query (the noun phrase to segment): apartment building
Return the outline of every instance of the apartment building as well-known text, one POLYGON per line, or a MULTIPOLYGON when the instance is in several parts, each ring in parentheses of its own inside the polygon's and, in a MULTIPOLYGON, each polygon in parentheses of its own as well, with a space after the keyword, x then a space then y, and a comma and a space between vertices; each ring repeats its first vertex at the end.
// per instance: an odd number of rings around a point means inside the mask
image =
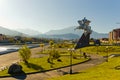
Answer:
POLYGON ((110 32, 109 33, 109 42, 112 43, 120 43, 120 28, 116 29, 114 29, 110 32))

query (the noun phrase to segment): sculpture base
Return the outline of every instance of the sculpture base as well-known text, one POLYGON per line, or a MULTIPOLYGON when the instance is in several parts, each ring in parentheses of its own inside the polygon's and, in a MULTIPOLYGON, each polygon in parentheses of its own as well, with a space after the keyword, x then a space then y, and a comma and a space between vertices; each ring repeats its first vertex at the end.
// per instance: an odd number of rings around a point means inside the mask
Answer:
POLYGON ((83 33, 81 37, 77 43, 77 46, 76 44, 75 49, 81 48, 89 45, 90 33, 86 34, 83 33))

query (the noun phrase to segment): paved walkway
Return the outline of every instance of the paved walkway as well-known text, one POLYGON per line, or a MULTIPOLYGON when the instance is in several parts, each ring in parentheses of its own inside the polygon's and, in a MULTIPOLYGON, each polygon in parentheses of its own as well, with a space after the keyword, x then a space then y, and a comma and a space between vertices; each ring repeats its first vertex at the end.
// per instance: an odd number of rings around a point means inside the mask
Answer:
MULTIPOLYGON (((19 62, 20 61, 20 57, 18 52, 12 52, 10 53, 5 54, 1 55, 0 56, 0 67, 7 66, 11 65, 12 63, 19 62)), ((31 49, 32 57, 41 57, 35 53, 39 52, 41 49, 41 47, 36 47, 38 48, 33 48, 31 49)))
MULTIPOLYGON (((17 76, 4 78, 0 78, 0 80, 45 80, 52 77, 61 76, 69 73, 69 69, 71 68, 67 67, 66 68, 62 68, 57 70, 54 70, 46 72, 33 74, 25 75, 21 76, 17 76)), ((73 73, 77 73, 89 68, 90 68, 96 65, 100 64, 105 61, 103 58, 103 57, 96 55, 91 55, 91 60, 87 62, 80 64, 72 66, 73 72, 73 73)))

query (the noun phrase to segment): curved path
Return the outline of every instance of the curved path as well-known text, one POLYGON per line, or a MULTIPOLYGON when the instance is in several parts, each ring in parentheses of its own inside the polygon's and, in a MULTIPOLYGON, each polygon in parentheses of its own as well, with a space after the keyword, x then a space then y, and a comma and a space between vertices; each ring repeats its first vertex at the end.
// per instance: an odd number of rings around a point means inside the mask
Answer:
MULTIPOLYGON (((63 68, 55 70, 45 72, 41 73, 32 74, 21 76, 8 77, 4 78, 0 78, 0 80, 45 80, 52 77, 61 76, 69 73, 69 69, 71 68, 67 67, 65 68, 63 68)), ((89 55, 91 56, 91 60, 87 62, 79 64, 72 66, 73 73, 77 73, 89 68, 90 68, 99 64, 100 64, 105 61, 103 57, 96 55, 89 55)))

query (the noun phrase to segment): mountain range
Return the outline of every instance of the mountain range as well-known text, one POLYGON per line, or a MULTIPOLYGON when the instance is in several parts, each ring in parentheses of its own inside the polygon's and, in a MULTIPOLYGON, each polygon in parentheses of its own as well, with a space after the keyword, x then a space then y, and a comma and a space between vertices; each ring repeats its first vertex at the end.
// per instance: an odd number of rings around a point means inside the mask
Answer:
MULTIPOLYGON (((81 30, 74 30, 75 28, 75 26, 62 29, 58 30, 51 30, 43 34, 38 31, 37 31, 30 29, 21 29, 13 30, 5 28, 0 26, 0 34, 3 34, 13 36, 28 36, 26 37, 30 36, 28 37, 32 36, 30 37, 43 38, 52 38, 67 39, 77 39, 82 35, 83 31, 81 30)), ((108 34, 106 33, 98 33, 94 31, 93 31, 91 35, 91 38, 108 38, 108 34)))
POLYGON ((40 34, 43 34, 38 31, 31 29, 26 29, 28 28, 25 29, 16 29, 16 31, 23 33, 28 35, 33 36, 40 34))
MULTIPOLYGON (((70 27, 58 30, 52 30, 45 33, 47 35, 54 35, 54 34, 58 35, 69 34, 69 33, 77 35, 80 37, 82 35, 83 31, 84 30, 73 30, 77 27, 75 26, 71 27, 70 27)), ((108 38, 108 33, 100 33, 93 31, 92 30, 91 38, 96 38, 94 39, 101 38, 108 38)))
POLYGON ((26 34, 13 30, 5 28, 1 26, 0 27, 0 34, 2 34, 12 36, 28 36, 26 34))

